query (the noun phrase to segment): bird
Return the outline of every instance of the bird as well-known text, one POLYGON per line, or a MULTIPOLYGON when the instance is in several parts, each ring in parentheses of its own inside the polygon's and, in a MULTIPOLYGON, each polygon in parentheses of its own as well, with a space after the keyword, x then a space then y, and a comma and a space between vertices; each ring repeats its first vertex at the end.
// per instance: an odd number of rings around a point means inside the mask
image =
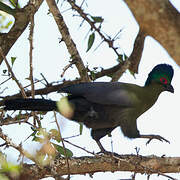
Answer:
MULTIPOLYGON (((71 120, 82 123, 87 127, 91 129, 91 136, 96 142, 102 152, 107 152, 101 143, 100 139, 109 134, 117 127, 120 127, 122 132, 124 136, 131 139, 136 138, 145 138, 149 139, 147 143, 148 143, 153 139, 157 139, 161 141, 170 142, 159 135, 141 135, 137 127, 137 118, 153 106, 162 92, 166 91, 174 93, 174 89, 171 83, 174 73, 173 67, 168 64, 157 64, 148 75, 147 79, 145 82, 144 86, 139 86, 139 85, 121 82, 84 82, 77 84, 65 86, 58 91, 59 92, 67 93, 67 100, 69 105, 73 110, 70 116, 66 116, 71 120)), ((63 116, 63 113, 58 106, 58 102, 50 100, 42 99, 34 99, 30 98, 26 99, 20 98, 14 99, 4 99, 4 110, 20 110, 43 111, 59 111, 63 116)))

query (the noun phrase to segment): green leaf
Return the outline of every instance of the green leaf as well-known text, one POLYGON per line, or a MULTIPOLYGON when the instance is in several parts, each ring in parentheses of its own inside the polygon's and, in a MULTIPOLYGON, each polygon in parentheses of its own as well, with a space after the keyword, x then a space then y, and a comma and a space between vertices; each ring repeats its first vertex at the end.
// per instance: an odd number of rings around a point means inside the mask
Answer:
POLYGON ((6 176, 2 174, 0 174, 0 179, 3 180, 8 180, 10 179, 6 176))
POLYGON ((0 151, 0 159, 1 173, 4 172, 12 173, 13 174, 14 172, 14 175, 18 175, 20 170, 20 166, 18 165, 16 165, 10 162, 7 162, 6 156, 2 153, 0 151))
POLYGON ((5 162, 7 163, 4 163, 1 165, 3 172, 8 172, 15 173, 19 173, 20 169, 20 166, 18 165, 16 165, 10 162, 5 162))
POLYGON ((12 6, 16 8, 16 7, 20 8, 20 6, 18 2, 18 0, 9 0, 9 2, 10 2, 12 6))
POLYGON ((38 131, 34 131, 30 136, 35 137, 36 136, 36 132, 38 131))
POLYGON ((44 115, 41 111, 39 114, 40 117, 39 117, 41 121, 44 117, 44 115))
POLYGON ((16 57, 11 57, 11 61, 12 67, 16 59, 16 57))
POLYGON ((6 74, 7 72, 7 70, 5 68, 3 71, 3 74, 6 74))
POLYGON ((88 47, 86 52, 88 52, 91 48, 94 42, 95 38, 95 33, 93 33, 89 36, 88 43, 88 47))
POLYGON ((51 129, 50 132, 53 136, 59 136, 59 131, 56 129, 51 129))
POLYGON ((1 2, 0 3, 0 10, 12 15, 13 17, 15 14, 15 9, 13 9, 7 5, 1 2))
POLYGON ((135 72, 134 72, 130 70, 129 69, 130 74, 136 79, 135 74, 135 72))
POLYGON ((125 61, 128 57, 125 53, 124 55, 124 59, 125 61))
POLYGON ((105 20, 100 16, 91 16, 91 17, 95 23, 101 23, 105 20))
POLYGON ((95 80, 96 76, 95 71, 90 71, 91 79, 94 80, 95 80))
POLYGON ((43 135, 43 136, 47 135, 46 129, 45 128, 41 128, 37 130, 37 135, 40 135, 38 136, 43 135))
POLYGON ((3 27, 6 29, 7 29, 11 26, 13 22, 11 21, 10 21, 3 27))
POLYGON ((108 137, 112 137, 111 133, 108 133, 108 137))
POLYGON ((79 123, 80 127, 79 128, 80 135, 82 135, 83 128, 83 124, 81 123, 79 123))
POLYGON ((31 125, 31 130, 32 130, 34 134, 35 132, 34 136, 37 132, 37 129, 32 126, 31 125))
POLYGON ((52 138, 58 142, 62 141, 61 140, 59 131, 55 129, 51 129, 50 131, 51 135, 52 138))
POLYGON ((123 54, 121 54, 119 55, 117 60, 118 62, 122 62, 126 60, 128 57, 124 52, 123 54))
POLYGON ((123 62, 123 54, 120 54, 118 57, 117 61, 119 62, 123 62))
POLYGON ((35 137, 31 140, 33 141, 40 142, 38 143, 43 143, 44 141, 44 139, 36 136, 33 136, 35 137))
MULTIPOLYGON (((61 146, 54 143, 52 143, 58 152, 64 156, 65 156, 64 148, 61 146)), ((66 148, 65 148, 67 156, 68 157, 72 157, 73 155, 72 151, 66 148)))

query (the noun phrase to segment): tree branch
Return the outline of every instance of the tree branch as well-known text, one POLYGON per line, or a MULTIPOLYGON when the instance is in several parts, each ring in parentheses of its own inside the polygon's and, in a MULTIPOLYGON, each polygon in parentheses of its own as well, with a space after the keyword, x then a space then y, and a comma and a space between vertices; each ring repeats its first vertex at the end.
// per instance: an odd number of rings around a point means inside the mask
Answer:
MULTIPOLYGON (((20 9, 16 9, 14 13, 15 21, 13 26, 9 32, 7 33, 0 33, 0 42, 4 56, 6 56, 10 49, 14 44, 16 41, 24 31, 29 23, 30 19, 30 15, 35 14, 36 12, 39 8, 43 1, 44 0, 36 0, 35 3, 31 3, 32 0, 30 0, 30 1, 24 8, 20 9)), ((0 65, 2 62, 3 58, 0 54, 0 65)))
POLYGON ((17 79, 10 66, 6 58, 3 53, 1 46, 0 49, 0 54, 3 58, 7 67, 8 71, 11 75, 13 80, 15 80, 16 83, 21 91, 22 96, 25 98, 26 98, 26 96, 23 86, 21 84, 17 79))
MULTIPOLYGON (((76 84, 81 82, 81 81, 79 78, 78 80, 70 81, 66 81, 61 84, 54 85, 50 84, 48 86, 44 88, 38 89, 34 91, 34 95, 46 95, 50 93, 55 92, 68 85, 76 84)), ((3 106, 3 101, 6 99, 11 99, 19 97, 22 97, 22 94, 20 93, 19 93, 9 96, 4 97, 2 101, 0 101, 0 106, 3 106)), ((30 97, 32 95, 31 90, 29 90, 25 92, 27 97, 30 97)))
POLYGON ((95 22, 91 20, 88 16, 90 15, 86 13, 85 13, 81 7, 77 5, 76 5, 75 1, 71 0, 67 0, 67 1, 71 6, 72 10, 73 10, 77 11, 80 16, 90 25, 91 29, 91 30, 95 30, 99 35, 103 41, 107 43, 109 47, 113 50, 118 57, 118 59, 120 55, 117 50, 119 49, 115 47, 114 48, 114 43, 115 39, 111 39, 110 37, 106 38, 104 34, 101 32, 101 28, 100 27, 96 27, 95 22))
POLYGON ((8 146, 12 147, 18 151, 19 151, 20 154, 26 157, 34 162, 36 162, 37 161, 35 157, 23 149, 21 144, 19 145, 17 145, 14 143, 12 141, 7 135, 3 133, 1 127, 0 130, 0 138, 4 140, 7 146, 8 146))
POLYGON ((60 32, 62 36, 62 39, 65 43, 69 53, 73 62, 76 66, 79 72, 79 74, 82 80, 85 81, 89 81, 89 77, 86 69, 81 58, 79 53, 73 40, 72 39, 67 26, 64 21, 63 17, 60 12, 55 1, 53 0, 46 0, 47 3, 49 7, 50 11, 52 14, 55 20, 60 32))
POLYGON ((128 59, 122 63, 121 64, 121 68, 117 71, 114 73, 113 72, 112 80, 110 81, 114 82, 119 80, 119 79, 126 70, 129 69, 131 62, 130 63, 129 59, 128 59))
POLYGON ((112 82, 116 81, 120 80, 119 79, 126 70, 129 69, 134 75, 134 73, 138 73, 138 67, 141 59, 144 46, 145 35, 143 31, 141 30, 140 30, 136 38, 134 43, 134 47, 132 52, 129 58, 124 61, 125 62, 121 63, 121 68, 115 72, 113 74, 111 82, 112 80, 112 82))
POLYGON ((130 71, 134 73, 138 73, 138 68, 142 55, 144 47, 145 36, 145 32, 144 34, 143 30, 140 29, 138 34, 135 40, 133 50, 129 58, 129 60, 131 63, 129 69, 130 71))
MULTIPOLYGON (((175 173, 180 172, 180 157, 164 157, 150 156, 144 157, 146 156, 126 155, 117 155, 114 157, 104 155, 102 156, 95 156, 77 157, 79 158, 74 157, 69 159, 70 173, 71 175, 76 174, 84 174, 88 173, 92 174, 98 172, 103 172, 108 171, 112 172, 119 171, 132 171, 138 173, 152 174, 156 174, 163 175, 163 173, 175 173)), ((51 162, 51 166, 47 166, 40 169, 37 165, 31 164, 23 164, 21 174, 20 176, 24 177, 31 176, 31 179, 35 178, 38 179, 45 177, 52 177, 56 175, 62 176, 63 175, 67 175, 68 173, 66 162, 66 158, 60 157, 51 162)))
POLYGON ((139 24, 141 30, 147 35, 149 35, 156 39, 168 52, 176 62, 180 65, 180 58, 179 60, 180 54, 180 15, 178 11, 173 7, 169 0, 138 0, 134 1, 130 0, 124 0, 133 13, 135 17, 139 24))

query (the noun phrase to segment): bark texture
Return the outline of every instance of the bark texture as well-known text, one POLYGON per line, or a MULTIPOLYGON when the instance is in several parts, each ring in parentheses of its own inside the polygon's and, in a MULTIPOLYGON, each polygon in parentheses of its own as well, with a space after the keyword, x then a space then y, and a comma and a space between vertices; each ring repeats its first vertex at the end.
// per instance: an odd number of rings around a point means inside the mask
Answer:
POLYGON ((180 65, 180 14, 173 6, 168 0, 124 0, 127 4, 128 6, 131 10, 136 19, 139 24, 141 30, 148 35, 152 36, 155 39, 167 50, 171 57, 175 60, 178 65, 180 65))
MULTIPOLYGON (((112 172, 119 171, 131 171, 144 174, 152 174, 156 173, 163 176, 163 173, 176 173, 180 172, 180 157, 166 157, 148 156, 146 157, 138 155, 118 155, 114 157, 108 156, 95 156, 91 157, 87 156, 85 157, 71 158, 69 159, 70 173, 71 175, 80 174, 84 174, 88 173, 93 174, 97 172, 104 172, 108 171, 112 172)), ((66 162, 65 158, 60 157, 52 162, 50 166, 42 167, 42 168, 32 164, 24 164, 22 167, 21 173, 19 177, 19 180, 23 179, 25 177, 29 179, 37 179, 45 177, 54 177, 58 176, 67 175, 68 171, 66 162)))

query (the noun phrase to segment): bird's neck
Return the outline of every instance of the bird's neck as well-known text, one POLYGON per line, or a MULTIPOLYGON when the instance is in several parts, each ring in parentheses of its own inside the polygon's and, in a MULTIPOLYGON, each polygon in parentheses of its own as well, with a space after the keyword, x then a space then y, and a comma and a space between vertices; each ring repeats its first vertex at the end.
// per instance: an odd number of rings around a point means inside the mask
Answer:
POLYGON ((148 96, 147 97, 153 98, 153 96, 156 100, 158 98, 161 93, 162 91, 163 93, 163 89, 161 85, 156 83, 154 83, 143 87, 145 92, 147 93, 144 93, 148 96))
POLYGON ((140 96, 142 97, 140 97, 142 101, 141 101, 143 104, 143 110, 144 112, 153 106, 154 104, 157 100, 161 92, 163 91, 161 87, 160 88, 158 84, 153 84, 151 85, 145 86, 143 87, 143 91, 141 95, 140 96))

